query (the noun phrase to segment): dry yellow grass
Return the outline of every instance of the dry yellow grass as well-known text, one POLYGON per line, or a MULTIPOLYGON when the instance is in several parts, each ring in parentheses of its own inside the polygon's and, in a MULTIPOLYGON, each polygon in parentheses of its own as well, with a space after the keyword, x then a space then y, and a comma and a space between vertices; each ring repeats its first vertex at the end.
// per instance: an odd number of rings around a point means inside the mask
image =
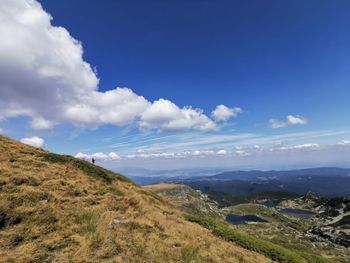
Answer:
POLYGON ((232 243, 222 240, 200 226, 184 220, 180 211, 157 195, 121 179, 115 179, 110 182, 89 176, 73 162, 50 162, 42 157, 45 151, 16 142, 0 135, 0 262, 195 262, 272 262, 259 254, 244 249, 232 243))

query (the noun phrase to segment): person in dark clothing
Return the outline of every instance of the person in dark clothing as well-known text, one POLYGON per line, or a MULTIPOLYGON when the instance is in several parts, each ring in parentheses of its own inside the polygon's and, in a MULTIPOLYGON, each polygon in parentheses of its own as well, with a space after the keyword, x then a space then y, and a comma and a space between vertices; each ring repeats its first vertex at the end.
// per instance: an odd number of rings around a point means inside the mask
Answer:
POLYGON ((95 160, 96 159, 92 158, 92 164, 95 164, 95 160))

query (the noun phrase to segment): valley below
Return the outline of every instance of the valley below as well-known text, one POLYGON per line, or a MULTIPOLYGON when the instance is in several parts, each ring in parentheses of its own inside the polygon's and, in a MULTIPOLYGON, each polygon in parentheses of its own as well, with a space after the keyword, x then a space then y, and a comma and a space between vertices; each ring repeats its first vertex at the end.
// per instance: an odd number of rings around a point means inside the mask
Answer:
MULTIPOLYGON (((239 203, 232 197, 232 205, 228 205, 229 201, 216 194, 207 194, 199 190, 193 190, 189 186, 176 184, 158 184, 145 186, 145 188, 163 196, 175 204, 181 209, 192 215, 199 217, 191 220, 207 226, 219 222, 218 224, 223 224, 230 229, 234 229, 238 233, 245 233, 264 241, 290 249, 304 255, 321 255, 323 259, 308 259, 308 262, 324 262, 329 262, 349 262, 350 255, 349 216, 349 198, 322 198, 315 193, 309 192, 302 196, 293 198, 282 195, 281 199, 261 197, 257 196, 243 203, 239 203), (205 217, 211 222, 202 221, 205 217), (217 199, 212 199, 211 195, 217 199)), ((257 250, 261 249, 258 241, 251 242, 252 249, 257 250)), ((216 226, 210 230, 217 231, 216 226)), ((237 236, 233 239, 237 241, 237 236)))

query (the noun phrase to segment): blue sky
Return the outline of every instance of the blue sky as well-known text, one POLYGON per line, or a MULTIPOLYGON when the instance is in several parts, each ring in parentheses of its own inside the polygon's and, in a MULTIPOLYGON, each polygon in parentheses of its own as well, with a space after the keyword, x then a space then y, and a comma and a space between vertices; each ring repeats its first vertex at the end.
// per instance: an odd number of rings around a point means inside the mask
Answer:
POLYGON ((7 136, 57 152, 89 158, 94 154, 101 164, 115 169, 125 166, 158 169, 196 167, 262 168, 260 169, 332 165, 348 166, 350 159, 349 85, 350 81, 350 1, 88 1, 43 1, 21 0, 15 4, 7 0, 0 4, 0 14, 4 22, 0 27, 0 33, 8 39, 0 45, 0 131, 7 136))

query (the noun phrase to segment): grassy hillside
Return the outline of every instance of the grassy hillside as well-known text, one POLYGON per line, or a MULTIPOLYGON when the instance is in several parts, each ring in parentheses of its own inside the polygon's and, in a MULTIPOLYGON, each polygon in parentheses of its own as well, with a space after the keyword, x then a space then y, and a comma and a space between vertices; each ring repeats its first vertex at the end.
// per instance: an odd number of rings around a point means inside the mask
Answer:
POLYGON ((243 248, 231 242, 226 241, 199 225, 184 220, 182 213, 161 197, 132 183, 124 177, 84 161, 78 160, 72 157, 54 154, 16 142, 0 135, 0 262, 200 262, 272 262, 261 254, 243 248))

